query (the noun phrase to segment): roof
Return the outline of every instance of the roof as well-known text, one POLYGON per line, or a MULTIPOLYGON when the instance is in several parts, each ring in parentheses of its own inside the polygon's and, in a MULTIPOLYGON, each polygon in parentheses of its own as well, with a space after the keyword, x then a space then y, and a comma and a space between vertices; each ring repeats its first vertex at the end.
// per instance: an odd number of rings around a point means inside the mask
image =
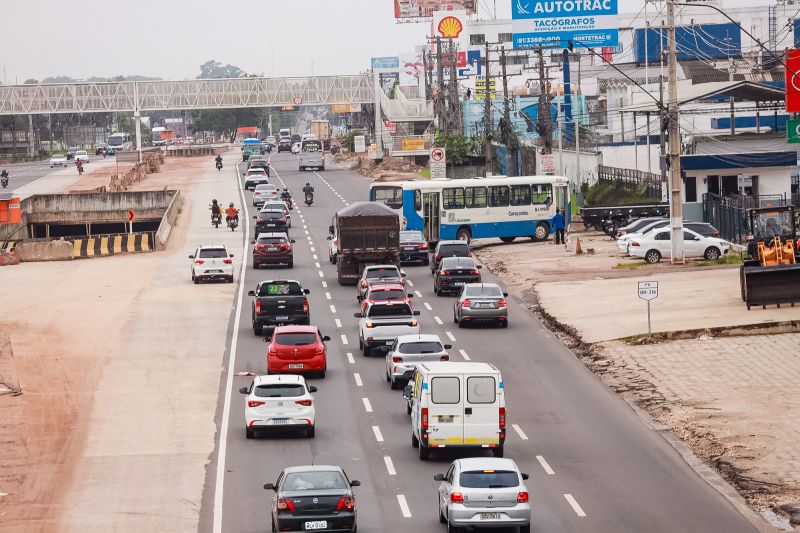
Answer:
POLYGON ((295 374, 278 374, 276 375, 260 375, 255 377, 254 381, 257 385, 281 382, 289 382, 304 383, 305 379, 301 375, 295 374))
POLYGON ((317 326, 309 325, 284 325, 282 326, 276 326, 273 332, 273 336, 279 333, 316 333, 318 330, 317 326))
POLYGON ((793 167, 798 165, 798 153, 794 151, 778 151, 774 152, 760 152, 748 153, 701 155, 682 155, 680 159, 682 170, 740 169, 745 168, 784 167, 793 167))
POLYGON ((429 372, 434 372, 440 374, 486 373, 499 373, 499 371, 493 364, 482 362, 444 362, 436 361, 423 363, 417 366, 418 371, 422 369, 429 372))
POLYGON ((355 202, 346 207, 339 210, 336 214, 338 216, 385 216, 398 217, 398 215, 389 207, 382 203, 363 201, 365 202, 355 202))
POLYGON ((462 470, 508 470, 515 471, 519 470, 515 462, 511 459, 507 458, 485 457, 469 457, 456 460, 459 464, 462 470))
POLYGON ((399 344, 410 342, 441 342, 440 336, 433 334, 419 334, 417 335, 403 335, 396 337, 399 344))
MULTIPOLYGON (((771 102, 784 101, 785 97, 783 89, 760 83, 748 81, 727 81, 678 86, 678 107, 701 100, 725 97, 732 97, 737 101, 764 102, 771 102)), ((649 112, 658 112, 658 107, 655 101, 648 98, 647 102, 625 106, 621 111, 642 113, 649 112)))

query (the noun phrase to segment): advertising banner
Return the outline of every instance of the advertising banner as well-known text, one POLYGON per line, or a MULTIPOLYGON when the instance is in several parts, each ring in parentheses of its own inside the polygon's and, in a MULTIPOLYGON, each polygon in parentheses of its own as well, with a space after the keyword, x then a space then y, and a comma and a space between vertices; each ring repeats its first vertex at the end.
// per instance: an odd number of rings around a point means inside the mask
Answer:
POLYGON ((402 86, 416 86, 420 84, 420 80, 424 80, 424 64, 422 54, 418 54, 405 54, 399 56, 400 70, 400 76, 399 81, 402 86))
POLYGON ((477 0, 394 0, 394 11, 396 19, 423 18, 431 17, 435 11, 456 10, 460 10, 464 11, 468 14, 475 14, 477 11, 477 0))
POLYGON ((354 137, 354 153, 362 153, 366 152, 365 136, 362 135, 354 137))
POLYGON ((423 138, 404 138, 402 141, 402 151, 419 151, 425 149, 425 143, 423 138))
POLYGON ((786 96, 785 100, 786 106, 786 111, 791 113, 800 112, 800 78, 792 73, 800 73, 800 49, 791 49, 786 51, 786 58, 785 62, 787 67, 785 75, 785 82, 786 96))
POLYGON ((800 120, 787 120, 787 143, 800 143, 800 120))
POLYGON ((435 37, 439 37, 443 39, 452 39, 453 43, 457 44, 460 49, 465 50, 468 46, 466 26, 467 16, 467 12, 463 10, 453 10, 451 11, 438 11, 433 14, 432 19, 432 29, 431 34, 435 37))
POLYGON ((371 69, 399 69, 399 57, 394 56, 392 57, 375 57, 371 58, 371 69))
POLYGON ((333 104, 332 109, 333 113, 338 114, 357 113, 361 112, 361 103, 355 103, 353 104, 333 104))
POLYGON ((566 48, 569 40, 587 47, 618 46, 618 0, 514 0, 512 6, 512 27, 514 48, 527 48, 539 45, 558 48, 566 48))

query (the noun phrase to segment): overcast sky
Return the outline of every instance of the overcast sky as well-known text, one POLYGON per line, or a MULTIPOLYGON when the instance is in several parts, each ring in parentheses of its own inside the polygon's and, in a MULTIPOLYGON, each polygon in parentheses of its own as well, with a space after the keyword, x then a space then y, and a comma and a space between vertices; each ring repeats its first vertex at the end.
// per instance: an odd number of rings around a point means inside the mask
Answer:
MULTIPOLYGON (((319 74, 350 74, 369 69, 369 57, 412 52, 415 45, 424 43, 427 24, 395 24, 392 0, 81 0, 74 2, 59 0, 1 0, 3 51, 0 55, 0 64, 8 83, 61 75, 79 78, 139 74, 171 79, 195 78, 199 73, 199 65, 210 59, 237 65, 250 73, 280 76, 319 74)), ((498 17, 509 17, 511 0, 479 0, 484 16, 496 5, 498 17)), ((643 0, 620 0, 621 12, 638 12, 643 0)), ((726 0, 725 5, 747 5, 747 0, 726 0)))

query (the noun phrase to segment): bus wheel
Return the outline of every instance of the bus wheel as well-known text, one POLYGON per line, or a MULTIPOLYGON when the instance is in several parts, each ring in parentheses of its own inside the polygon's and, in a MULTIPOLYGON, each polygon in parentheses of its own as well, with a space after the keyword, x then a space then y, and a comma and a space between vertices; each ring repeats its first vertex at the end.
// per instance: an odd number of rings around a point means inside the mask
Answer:
POLYGON ((546 240, 550 232, 549 225, 545 222, 540 222, 537 226, 535 230, 535 234, 530 238, 535 242, 542 241, 546 240))
POLYGON ((469 243, 471 239, 471 233, 468 227, 460 227, 456 235, 456 239, 459 240, 466 241, 469 245, 469 243))

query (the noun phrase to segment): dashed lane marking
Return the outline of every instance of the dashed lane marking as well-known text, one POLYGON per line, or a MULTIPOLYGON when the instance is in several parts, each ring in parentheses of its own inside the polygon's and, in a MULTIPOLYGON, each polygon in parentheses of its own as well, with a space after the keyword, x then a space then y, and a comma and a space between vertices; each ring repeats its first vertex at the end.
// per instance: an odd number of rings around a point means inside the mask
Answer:
POLYGON ((334 315, 337 312, 335 306, 331 304, 332 305, 329 305, 331 311, 334 315))
POLYGON ((582 517, 586 517, 586 514, 572 495, 567 493, 563 495, 568 502, 577 516, 582 517))
POLYGON ((320 282, 322 283, 323 288, 327 288, 327 282, 325 281, 320 282))
POLYGON ((430 304, 426 302, 423 302, 423 304, 428 311, 432 311, 432 308, 430 304))
POLYGON ((438 325, 443 325, 443 322, 440 317, 436 316, 433 317, 435 321, 438 325))
POLYGON ((342 328, 342 324, 340 320, 341 319, 336 318, 335 321, 336 327, 340 329, 342 328))
POLYGON ((325 295, 327 300, 332 300, 332 296, 331 296, 330 292, 326 292, 325 295))
POLYGON ((348 340, 345 334, 341 334, 341 338, 343 346, 344 345, 349 345, 348 340))
POLYGON ((371 413, 373 411, 372 408, 371 404, 368 398, 364 397, 362 400, 365 409, 367 413, 371 413))
POLYGON ((457 341, 456 340, 455 336, 449 331, 447 331, 445 332, 448 338, 453 342, 457 341))
POLYGON ((419 292, 421 291, 415 290, 415 294, 418 298, 422 298, 424 296, 419 292))
POLYGON ((518 424, 512 424, 512 427, 522 440, 528 440, 528 437, 518 424))
POLYGON ((355 361, 352 353, 347 351, 346 356, 349 364, 355 364, 355 361))
POLYGON ((312 258, 315 260, 318 260, 318 256, 315 254, 313 256, 312 254, 312 258))
POLYGON ((414 287, 414 283, 409 279, 408 278, 407 283, 410 285, 408 286, 414 287))
POLYGON ((355 382, 358 387, 363 387, 363 383, 361 377, 359 373, 354 373, 353 375, 355 382))
POLYGON ((320 270, 321 271, 318 271, 319 276, 320 278, 324 278, 324 272, 320 270))
POLYGON ((321 266, 319 262, 316 262, 315 265, 316 268, 321 268, 321 266))
POLYGON ((387 471, 390 476, 394 476, 396 475, 396 471, 394 467, 393 462, 390 456, 384 456, 384 460, 387 470, 387 471))
POLYGON ((546 473, 546 474, 550 475, 554 475, 555 473, 543 456, 540 455, 536 456, 536 457, 538 461, 546 473))
POLYGON ((398 494, 397 497, 398 503, 400 507, 403 518, 411 518, 412 516, 411 512, 405 497, 403 494, 398 494))
POLYGON ((460 348, 459 352, 462 357, 467 361, 469 361, 471 360, 469 356, 465 350, 461 349, 460 348))
POLYGON ((384 442, 384 438, 383 437, 380 429, 379 426, 375 425, 376 426, 372 426, 372 429, 377 442, 384 442))
POLYGON ((312 247, 310 249, 313 254, 315 251, 315 249, 316 248, 312 247))

